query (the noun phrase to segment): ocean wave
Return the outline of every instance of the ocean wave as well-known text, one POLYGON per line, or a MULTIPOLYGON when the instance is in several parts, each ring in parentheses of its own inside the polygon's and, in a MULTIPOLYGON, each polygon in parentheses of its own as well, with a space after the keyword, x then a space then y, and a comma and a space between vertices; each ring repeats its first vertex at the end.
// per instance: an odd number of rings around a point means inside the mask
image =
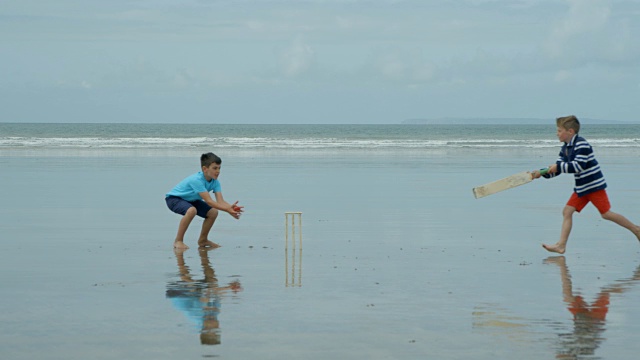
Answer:
MULTIPOLYGON (((97 148, 114 149, 121 148, 125 149, 182 148, 195 148, 206 147, 252 149, 391 149, 411 149, 428 148, 435 149, 458 148, 556 148, 560 145, 557 140, 543 139, 365 139, 343 138, 316 138, 312 137, 302 138, 250 137, 98 137, 0 137, 0 148, 8 149, 43 148, 97 148)), ((589 139, 590 143, 595 147, 618 148, 640 148, 640 138, 624 138, 622 139, 589 139)))

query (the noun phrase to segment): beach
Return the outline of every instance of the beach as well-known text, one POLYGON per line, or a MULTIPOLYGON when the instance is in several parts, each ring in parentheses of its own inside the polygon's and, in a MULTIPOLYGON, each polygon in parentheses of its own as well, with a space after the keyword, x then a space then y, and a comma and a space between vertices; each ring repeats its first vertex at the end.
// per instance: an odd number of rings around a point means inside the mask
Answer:
MULTIPOLYGON (((474 199, 471 188, 519 172, 554 163, 559 146, 539 148, 511 147, 347 148, 227 147, 167 148, 58 147, 0 147, 1 186, 4 205, 0 207, 3 250, 0 254, 3 312, 0 316, 0 345, 5 359, 161 359, 217 357, 227 359, 471 359, 544 359, 574 354, 579 359, 633 359, 640 350, 633 336, 640 331, 640 315, 636 305, 640 299, 640 244, 630 232, 600 218, 592 205, 576 216, 566 255, 558 257, 546 252, 540 244, 556 242, 560 230, 561 211, 573 188, 573 176, 540 180, 481 199, 474 199), (246 206, 240 221, 221 213, 209 237, 223 247, 199 252, 196 241, 202 220, 193 221, 185 241, 192 248, 180 254, 171 249, 180 217, 167 210, 163 195, 183 178, 199 170, 199 156, 206 148, 223 158, 220 180, 225 200, 246 206), (302 211, 302 249, 285 248, 285 211, 302 211), (608 300, 604 317, 575 316, 576 298, 584 299, 591 311, 602 296, 608 300)), ((638 148, 596 148, 614 210, 639 223, 638 148)))

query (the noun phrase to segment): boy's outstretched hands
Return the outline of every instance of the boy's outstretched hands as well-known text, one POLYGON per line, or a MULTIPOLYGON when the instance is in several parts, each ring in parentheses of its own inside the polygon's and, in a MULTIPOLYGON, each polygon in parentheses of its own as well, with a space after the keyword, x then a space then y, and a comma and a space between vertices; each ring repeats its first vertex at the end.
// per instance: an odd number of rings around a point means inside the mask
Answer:
POLYGON ((229 210, 228 211, 229 214, 236 219, 239 219, 241 214, 244 210, 243 211, 244 206, 240 206, 238 205, 238 201, 237 201, 231 205, 229 210))

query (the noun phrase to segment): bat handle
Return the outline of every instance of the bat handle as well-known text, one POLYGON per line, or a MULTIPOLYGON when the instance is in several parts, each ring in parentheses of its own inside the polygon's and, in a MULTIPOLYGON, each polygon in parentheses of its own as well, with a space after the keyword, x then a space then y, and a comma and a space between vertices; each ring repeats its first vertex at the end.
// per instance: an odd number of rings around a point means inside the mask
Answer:
MULTIPOLYGON (((540 175, 542 176, 548 173, 549 169, 550 168, 544 168, 539 170, 540 175)), ((531 173, 532 179, 534 179, 533 170, 531 173)))

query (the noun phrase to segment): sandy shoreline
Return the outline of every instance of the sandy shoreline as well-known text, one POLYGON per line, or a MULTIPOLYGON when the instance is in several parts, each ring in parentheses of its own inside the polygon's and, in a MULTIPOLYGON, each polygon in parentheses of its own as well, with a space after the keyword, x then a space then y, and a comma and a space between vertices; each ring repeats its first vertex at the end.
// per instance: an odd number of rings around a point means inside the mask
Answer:
MULTIPOLYGON (((229 155, 224 158, 222 181, 224 197, 246 204, 247 212, 239 222, 226 215, 220 218, 211 236, 224 247, 206 253, 210 271, 195 247, 196 229, 189 232, 192 248, 182 256, 192 278, 211 290, 239 280, 242 292, 219 291, 219 346, 201 346, 199 327, 167 297, 167 288, 180 279, 178 259, 170 247, 178 219, 164 207, 162 195, 195 167, 183 157, 122 156, 58 157, 2 156, 5 205, 0 211, 5 250, 1 254, 4 314, 0 315, 0 343, 8 359, 152 358, 167 359, 218 356, 229 359, 286 358, 411 359, 415 358, 482 359, 503 358, 515 353, 522 359, 551 358, 570 349, 561 334, 574 334, 576 323, 563 298, 561 269, 538 244, 558 235, 561 209, 571 189, 571 178, 531 184, 480 201, 473 198, 471 187, 555 157, 555 150, 549 156, 505 154, 490 159, 465 152, 452 156, 429 155, 312 157, 276 155, 262 158, 229 155), (301 258, 301 286, 285 286, 291 263, 284 253, 284 211, 303 211, 304 243, 301 258)), ((639 263, 640 248, 631 235, 600 219, 592 208, 577 217, 565 264, 571 275, 574 291, 590 303, 605 289, 633 276, 639 263)), ((640 285, 631 280, 627 291, 613 294, 594 354, 603 358, 631 358, 640 348, 632 339, 640 325, 635 305, 640 299, 640 285)), ((639 222, 640 188, 629 177, 637 172, 637 156, 600 152, 614 209, 639 222)))

